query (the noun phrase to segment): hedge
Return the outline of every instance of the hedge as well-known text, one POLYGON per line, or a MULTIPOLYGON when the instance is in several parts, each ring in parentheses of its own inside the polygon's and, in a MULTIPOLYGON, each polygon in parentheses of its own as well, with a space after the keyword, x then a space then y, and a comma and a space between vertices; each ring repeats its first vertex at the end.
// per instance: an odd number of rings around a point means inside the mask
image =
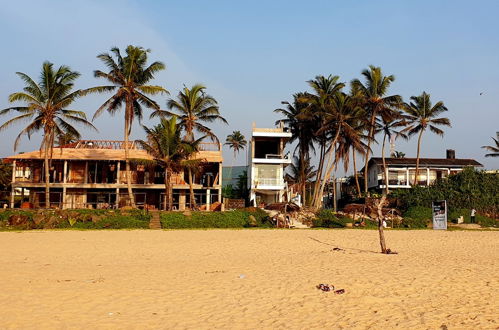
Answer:
POLYGON ((167 229, 203 228, 236 228, 259 227, 271 227, 271 224, 269 223, 267 214, 265 211, 258 209, 244 209, 239 210, 220 212, 188 212, 184 213, 174 212, 162 212, 160 217, 162 228, 167 229), (250 216, 254 216, 254 220, 251 220, 250 216))

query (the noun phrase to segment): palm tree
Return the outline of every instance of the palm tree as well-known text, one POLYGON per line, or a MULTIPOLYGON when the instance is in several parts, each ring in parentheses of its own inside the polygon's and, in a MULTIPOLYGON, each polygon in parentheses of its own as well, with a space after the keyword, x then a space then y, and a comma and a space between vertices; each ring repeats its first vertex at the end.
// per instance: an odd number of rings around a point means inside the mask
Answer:
POLYGON ((0 192, 3 191, 8 190, 6 189, 10 186, 12 179, 12 165, 10 164, 5 163, 2 161, 0 161, 0 192))
MULTIPOLYGON (((169 99, 167 103, 168 108, 174 111, 160 110, 155 111, 151 116, 164 116, 169 117, 174 116, 178 116, 179 120, 179 124, 185 131, 185 140, 189 142, 195 141, 194 136, 194 131, 200 132, 219 144, 219 141, 215 134, 206 126, 202 123, 209 122, 220 121, 227 124, 227 122, 220 114, 217 101, 211 96, 205 93, 206 87, 200 84, 196 84, 190 88, 184 87, 184 89, 177 94, 177 99, 169 99)), ((188 169, 188 176, 190 191, 191 206, 196 208, 193 186, 193 171, 190 166, 188 169)))
POLYGON ((366 113, 366 121, 368 133, 368 146, 365 157, 364 176, 364 192, 368 194, 368 164, 371 148, 371 144, 374 140, 375 130, 375 119, 380 116, 389 117, 402 105, 402 97, 398 95, 386 95, 391 84, 395 79, 394 75, 384 76, 380 67, 371 66, 367 69, 361 71, 365 79, 365 84, 357 79, 351 80, 352 94, 361 99, 366 113))
POLYGON ((287 180, 292 182, 297 185, 297 190, 303 193, 302 198, 302 205, 305 205, 306 194, 305 194, 307 186, 311 181, 316 174, 314 167, 310 163, 310 159, 311 158, 307 157, 304 162, 300 158, 294 155, 293 160, 288 169, 289 169, 288 173, 286 174, 287 180), (300 168, 303 166, 304 164, 304 168, 300 168))
POLYGON ((451 126, 449 118, 436 118, 442 113, 448 110, 442 101, 438 101, 433 105, 430 99, 430 94, 423 92, 420 96, 411 96, 411 102, 404 105, 403 110, 407 113, 405 115, 408 126, 405 130, 409 136, 419 133, 418 140, 416 164, 416 170, 413 184, 416 185, 417 183, 419 171, 419 162, 422 134, 429 126, 430 131, 438 135, 443 136, 444 134, 443 130, 440 129, 436 126, 451 126))
POLYGON ((171 178, 173 173, 177 172, 184 168, 190 160, 189 159, 194 153, 198 151, 198 145, 204 137, 192 142, 187 142, 181 138, 181 127, 177 125, 177 118, 174 116, 169 119, 161 118, 160 123, 152 128, 142 126, 147 136, 147 141, 141 140, 137 141, 141 147, 149 153, 154 159, 154 164, 164 168, 164 182, 165 186, 164 209, 171 210, 172 202, 172 190, 173 190, 171 178))
POLYGON ((245 148, 247 144, 247 142, 244 136, 245 135, 242 135, 240 131, 233 131, 233 133, 227 136, 226 140, 225 145, 228 145, 230 149, 233 149, 234 155, 234 160, 236 157, 237 153, 245 148))
MULTIPOLYGON (((319 162, 312 201, 315 208, 320 201, 322 177, 326 168, 330 167, 335 142, 328 145, 328 141, 331 141, 331 134, 333 133, 330 129, 325 129, 326 124, 326 114, 331 111, 331 104, 335 95, 343 89, 346 84, 339 82, 339 76, 328 75, 328 77, 322 76, 316 76, 315 79, 307 81, 308 85, 313 89, 313 93, 305 93, 299 100, 308 104, 306 111, 308 117, 314 125, 315 131, 315 138, 320 147, 319 162), (327 154, 328 158, 327 165, 324 164, 327 154)), ((322 184, 322 192, 324 186, 322 184)))
POLYGON ((20 115, 7 121, 0 127, 0 131, 18 122, 29 120, 30 122, 18 135, 14 144, 14 151, 16 151, 21 138, 26 135, 29 139, 36 131, 43 131, 43 136, 40 151, 44 151, 45 193, 45 206, 50 207, 50 177, 49 173, 55 140, 58 136, 69 133, 79 137, 79 133, 73 124, 78 124, 95 129, 93 125, 87 121, 85 112, 74 110, 69 108, 76 99, 83 95, 82 90, 73 90, 75 80, 81 75, 77 72, 72 70, 67 66, 61 66, 55 71, 53 67, 53 63, 43 62, 41 74, 38 83, 25 73, 15 72, 25 83, 24 91, 14 93, 9 96, 9 103, 22 102, 26 105, 11 107, 0 111, 0 116, 12 112, 16 112, 20 115))
POLYGON ((395 151, 391 156, 391 157, 396 158, 405 158, 406 154, 403 152, 399 151, 395 151))
POLYGON ((493 140, 495 144, 495 146, 483 146, 481 147, 487 150, 492 152, 490 153, 485 155, 485 157, 499 157, 499 132, 497 132, 497 139, 492 137, 493 140))
POLYGON ((388 187, 389 183, 388 176, 388 172, 386 164, 385 151, 386 140, 397 139, 395 138, 401 137, 407 140, 408 138, 406 134, 402 130, 398 130, 398 128, 407 126, 407 124, 401 113, 399 115, 387 117, 382 117, 378 120, 377 125, 376 132, 383 132, 382 153, 383 171, 383 175, 385 183, 385 192, 387 196, 389 193, 389 189, 388 187))
MULTIPOLYGON (((277 121, 276 124, 281 122, 289 128, 292 135, 289 143, 298 142, 295 151, 298 150, 298 157, 300 164, 299 169, 303 171, 307 168, 305 164, 310 157, 310 150, 314 151, 314 133, 316 130, 316 124, 311 120, 313 116, 310 116, 308 110, 307 112, 308 103, 303 102, 306 93, 297 93, 293 95, 293 103, 285 101, 281 102, 282 104, 287 105, 285 109, 280 108, 273 111, 284 116, 284 119, 277 121)), ((300 182, 301 192, 303 203, 301 204, 306 205, 306 182, 300 182)), ((305 178, 305 173, 300 173, 302 174, 298 177, 302 179, 305 178)))
POLYGON ((135 207, 135 202, 131 185, 130 164, 129 157, 129 137, 135 117, 141 122, 143 114, 143 107, 149 108, 153 110, 160 110, 159 104, 149 97, 159 94, 168 93, 163 87, 149 84, 157 72, 165 69, 165 65, 161 62, 156 61, 147 66, 148 54, 151 50, 146 50, 141 47, 133 46, 129 45, 125 51, 126 55, 123 57, 119 49, 115 47, 110 50, 112 54, 104 53, 96 57, 102 61, 109 71, 107 73, 99 70, 94 71, 95 78, 102 78, 108 81, 109 85, 95 87, 87 89, 84 93, 102 93, 113 92, 114 94, 101 105, 94 114, 93 121, 106 110, 112 115, 119 111, 124 104, 125 108, 124 145, 125 151, 126 175, 128 194, 132 207, 135 207))

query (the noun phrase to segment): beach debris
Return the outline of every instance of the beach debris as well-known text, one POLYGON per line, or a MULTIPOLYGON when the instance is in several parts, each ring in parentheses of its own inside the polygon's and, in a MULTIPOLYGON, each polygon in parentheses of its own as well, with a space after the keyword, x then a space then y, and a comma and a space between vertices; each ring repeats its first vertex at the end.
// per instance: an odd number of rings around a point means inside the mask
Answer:
POLYGON ((340 289, 333 292, 336 294, 341 294, 345 293, 345 290, 344 289, 340 289))
POLYGON ((344 250, 338 247, 336 247, 331 250, 333 251, 344 251, 344 250))
POLYGON ((242 274, 241 274, 237 277, 241 279, 247 278, 246 277, 246 275, 242 274))
POLYGON ((325 292, 334 291, 335 288, 334 285, 324 284, 320 284, 315 287, 320 290, 325 292))

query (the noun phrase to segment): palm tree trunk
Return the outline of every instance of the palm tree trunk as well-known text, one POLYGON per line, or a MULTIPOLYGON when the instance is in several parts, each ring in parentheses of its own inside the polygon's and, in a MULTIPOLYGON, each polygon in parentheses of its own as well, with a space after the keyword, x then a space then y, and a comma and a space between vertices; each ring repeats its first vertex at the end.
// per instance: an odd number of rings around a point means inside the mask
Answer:
POLYGON ((305 160, 305 152, 303 144, 303 142, 300 142, 300 152, 299 156, 300 166, 300 180, 299 184, 301 185, 302 189, 301 188, 302 200, 302 207, 305 207, 305 187, 307 179, 306 177, 305 160))
POLYGON ((193 176, 192 171, 189 167, 188 172, 189 185, 190 195, 190 199, 191 209, 193 209, 193 210, 197 207, 195 199, 194 191, 193 186, 193 176))
POLYGON ((322 179, 322 174, 324 158, 325 154, 325 144, 321 142, 321 143, 318 168, 316 175, 316 179, 313 187, 311 202, 311 206, 313 206, 315 201, 315 197, 319 188, 321 177, 322 179))
POLYGON ((382 254, 387 252, 386 243, 384 235, 383 220, 382 208, 386 199, 386 195, 383 194, 377 206, 378 220, 378 228, 380 243, 381 250, 382 254))
POLYGON ((170 176, 168 173, 167 167, 166 169, 165 167, 164 173, 164 177, 165 191, 163 201, 163 210, 170 210, 169 206, 170 184, 170 176))
POLYGON ((421 141, 422 137, 423 129, 421 129, 418 139, 417 153, 416 162, 416 168, 414 182, 413 186, 418 184, 419 164, 420 150, 421 141))
POLYGON ((389 194, 387 169, 386 165, 385 154, 385 148, 386 134, 384 134, 383 138, 382 149, 382 153, 383 171, 383 175, 385 183, 385 192, 387 196, 389 194))
POLYGON ((129 119, 129 115, 130 115, 132 110, 131 108, 132 104, 128 99, 127 101, 125 115, 125 130, 124 134, 125 144, 125 169, 128 193, 130 202, 132 207, 136 208, 135 202, 131 185, 131 174, 129 158, 129 135, 130 127, 131 123, 129 119))
POLYGON ((360 199, 361 195, 361 190, 358 175, 356 164, 356 159, 355 150, 353 147, 352 149, 353 167, 354 171, 354 175, 357 191, 358 196, 360 199))
POLYGON ((47 135, 45 135, 44 138, 44 152, 45 182, 45 208, 50 208, 50 174, 49 157, 48 144, 49 144, 47 135))
POLYGON ((364 193, 368 194, 368 165, 371 147, 371 143, 373 139, 374 134, 374 130, 375 114, 373 113, 371 117, 369 133, 368 138, 368 146, 366 152, 365 158, 364 177, 364 193))

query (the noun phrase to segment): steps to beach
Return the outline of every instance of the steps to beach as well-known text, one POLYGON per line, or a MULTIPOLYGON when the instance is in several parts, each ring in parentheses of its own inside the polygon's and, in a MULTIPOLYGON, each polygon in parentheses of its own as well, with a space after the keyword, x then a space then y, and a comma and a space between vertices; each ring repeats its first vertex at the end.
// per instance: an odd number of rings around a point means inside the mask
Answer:
POLYGON ((151 219, 149 224, 149 228, 152 229, 161 229, 160 215, 159 211, 150 211, 151 215, 151 219))
POLYGON ((304 229, 309 228, 308 226, 304 224, 300 221, 297 219, 293 219, 293 221, 291 225, 291 229, 292 228, 304 229))

